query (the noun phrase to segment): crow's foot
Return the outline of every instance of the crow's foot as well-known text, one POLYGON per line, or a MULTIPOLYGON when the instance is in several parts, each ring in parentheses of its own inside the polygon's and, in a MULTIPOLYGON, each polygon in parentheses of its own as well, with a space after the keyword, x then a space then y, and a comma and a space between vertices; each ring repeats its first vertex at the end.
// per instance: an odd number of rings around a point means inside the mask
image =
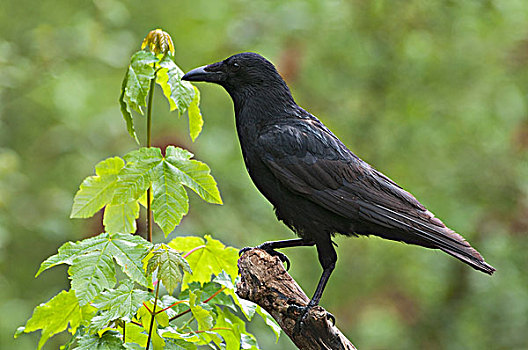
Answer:
POLYGON ((265 251, 269 254, 273 256, 277 256, 282 262, 286 264, 286 270, 289 270, 290 266, 290 261, 288 257, 284 254, 275 250, 271 247, 270 248, 270 244, 266 242, 256 247, 265 251))
MULTIPOLYGON (((293 336, 297 336, 302 334, 303 329, 305 325, 306 318, 308 317, 308 311, 316 305, 311 305, 309 304, 306 306, 290 305, 289 307, 298 311, 300 314, 294 327, 293 332, 293 336)), ((332 325, 335 325, 335 319, 334 315, 328 312, 326 312, 326 318, 332 322, 332 325)))

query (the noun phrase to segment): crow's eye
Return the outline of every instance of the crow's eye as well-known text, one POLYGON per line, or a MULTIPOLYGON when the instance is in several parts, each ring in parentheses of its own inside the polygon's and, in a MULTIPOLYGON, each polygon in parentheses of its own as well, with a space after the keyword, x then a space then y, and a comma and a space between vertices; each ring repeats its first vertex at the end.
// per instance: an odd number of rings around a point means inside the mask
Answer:
POLYGON ((240 66, 237 62, 235 62, 232 64, 232 68, 234 72, 235 71, 239 70, 240 66))

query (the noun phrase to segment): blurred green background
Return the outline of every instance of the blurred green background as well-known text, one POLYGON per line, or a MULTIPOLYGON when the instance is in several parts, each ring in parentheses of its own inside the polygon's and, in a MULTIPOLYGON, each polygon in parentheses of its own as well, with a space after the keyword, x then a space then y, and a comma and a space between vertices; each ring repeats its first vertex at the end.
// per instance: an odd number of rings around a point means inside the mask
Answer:
MULTIPOLYGON (((240 51, 257 51, 273 61, 287 80, 298 103, 324 121, 354 152, 409 190, 433 212, 470 241, 498 271, 493 277, 479 273, 443 253, 374 238, 348 239, 337 237, 339 262, 320 303, 336 316, 337 324, 359 349, 528 349, 528 2, 524 0, 392 1, 277 1, 233 0, 221 1, 59 0, 53 1, 3 0, 0 13, 0 349, 34 349, 38 335, 34 334, 12 340, 13 332, 29 318, 34 307, 68 286, 66 267, 57 267, 34 279, 39 264, 67 240, 76 240, 101 232, 100 216, 87 221, 68 219, 73 196, 83 178, 93 173, 93 165, 106 157, 123 154, 137 146, 127 134, 116 102, 128 60, 150 29, 163 28, 173 36, 178 64, 185 70, 217 61, 240 51)), ((192 195, 191 211, 174 234, 208 234, 238 248, 267 240, 293 238, 292 233, 276 220, 271 207, 252 185, 243 165, 234 128, 232 102, 220 87, 200 84, 205 129, 194 145, 187 134, 187 119, 167 112, 166 102, 159 98, 154 110, 154 144, 174 144, 187 147, 212 168, 225 202, 223 206, 206 205, 192 195)), ((285 251, 292 261, 291 273, 310 296, 321 273, 314 248, 298 248, 285 251)), ((270 331, 258 320, 252 327, 263 349, 294 349, 286 336, 276 345, 270 331)), ((66 338, 57 335, 45 348, 56 349, 66 338)))

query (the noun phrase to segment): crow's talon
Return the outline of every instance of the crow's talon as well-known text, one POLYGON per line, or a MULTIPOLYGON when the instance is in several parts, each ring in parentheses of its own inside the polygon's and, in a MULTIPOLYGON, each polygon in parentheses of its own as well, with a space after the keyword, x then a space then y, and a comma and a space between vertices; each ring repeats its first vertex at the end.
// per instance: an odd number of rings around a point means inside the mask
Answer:
POLYGON ((292 310, 294 310, 299 313, 299 315, 293 329, 293 336, 296 337, 300 335, 301 335, 307 315, 309 310, 312 306, 306 305, 308 306, 301 306, 293 304, 289 305, 288 312, 292 312, 292 310))
POLYGON ((244 253, 252 249, 255 249, 252 247, 245 247, 241 249, 240 248, 238 255, 239 253, 239 257, 240 256, 244 253))
MULTIPOLYGON (((293 335, 296 336, 300 335, 305 324, 306 319, 308 315, 308 311, 314 306, 309 305, 305 306, 301 306, 293 304, 294 305, 289 305, 288 312, 292 312, 292 310, 298 311, 299 316, 293 330, 293 335)), ((335 325, 335 319, 334 315, 326 311, 326 319, 331 322, 334 327, 335 325)))
POLYGON ((332 325, 335 326, 335 321, 336 323, 335 317, 334 315, 328 312, 327 311, 326 316, 327 320, 331 321, 332 325))
POLYGON ((288 257, 284 254, 273 249, 268 248, 265 243, 261 245, 256 248, 262 249, 272 256, 277 256, 282 262, 286 264, 286 270, 288 271, 290 267, 290 261, 288 257))

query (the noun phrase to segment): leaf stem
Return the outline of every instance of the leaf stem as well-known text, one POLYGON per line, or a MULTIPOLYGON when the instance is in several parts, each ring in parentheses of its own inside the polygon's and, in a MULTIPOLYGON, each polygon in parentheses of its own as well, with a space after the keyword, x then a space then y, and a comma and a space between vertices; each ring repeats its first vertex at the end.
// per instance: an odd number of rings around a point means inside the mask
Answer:
MULTIPOLYGON (((222 292, 226 287, 224 286, 221 288, 208 298, 209 299, 204 300, 203 304, 204 303, 206 303, 213 299, 216 296, 222 292)), ((191 310, 190 308, 176 315, 169 319, 169 323, 170 322, 192 311, 191 310)))
POLYGON ((169 323, 170 322, 174 320, 191 312, 191 309, 190 308, 178 314, 169 319, 169 323))
POLYGON ((151 309, 150 311, 150 309, 147 305, 146 302, 143 302, 143 305, 149 312, 150 313, 152 314, 153 313, 151 309))
MULTIPOLYGON (((151 147, 151 130, 152 118, 153 98, 155 86, 155 83, 157 71, 155 71, 154 75, 150 82, 147 107, 147 147, 151 147)), ((152 196, 152 189, 150 185, 147 191, 147 240, 152 243, 153 242, 152 237, 152 210, 151 206, 152 196)))
POLYGON ((152 336, 154 322, 155 322, 156 311, 156 307, 158 298, 159 288, 160 283, 157 283, 156 288, 154 303, 152 312, 151 313, 151 321, 149 329, 148 338, 147 343, 146 350, 149 350, 149 348, 152 336))
POLYGON ((192 334, 197 333, 195 334, 202 333, 212 331, 218 330, 222 330, 235 331, 231 328, 223 327, 216 327, 208 330, 197 330, 192 332, 188 332, 185 334, 192 334))
POLYGON ((206 247, 205 245, 200 245, 202 246, 198 246, 192 249, 183 256, 183 258, 186 258, 194 252, 200 249, 202 249, 206 247))
POLYGON ((169 306, 163 309, 156 312, 156 314, 158 314, 167 310, 179 304, 184 303, 188 303, 188 301, 187 300, 184 300, 176 302, 169 306))

